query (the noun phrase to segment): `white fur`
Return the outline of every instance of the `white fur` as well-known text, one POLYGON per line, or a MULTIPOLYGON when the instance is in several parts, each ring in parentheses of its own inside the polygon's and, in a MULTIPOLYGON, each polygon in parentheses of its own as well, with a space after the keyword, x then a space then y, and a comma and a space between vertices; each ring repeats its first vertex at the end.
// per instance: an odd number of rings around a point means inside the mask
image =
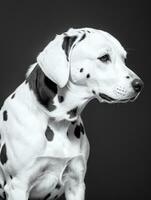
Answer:
MULTIPOLYGON (((4 165, 0 164, 0 183, 4 188, 0 189, 0 195, 3 196, 3 190, 5 190, 8 200, 28 200, 29 197, 36 198, 43 198, 51 191, 51 195, 49 199, 53 199, 57 195, 61 195, 64 191, 67 200, 84 200, 85 188, 84 179, 87 168, 87 162, 89 155, 89 143, 86 134, 81 134, 80 138, 75 137, 74 132, 76 124, 72 125, 71 121, 77 120, 77 125, 83 124, 80 115, 83 109, 92 98, 98 98, 100 102, 109 102, 105 100, 98 94, 102 93, 107 95, 114 99, 111 103, 121 102, 123 100, 129 100, 137 95, 132 88, 131 81, 139 77, 125 65, 124 60, 126 56, 126 52, 120 43, 114 37, 107 33, 99 30, 87 28, 81 29, 70 29, 64 34, 58 35, 38 56, 37 61, 46 76, 58 85, 58 92, 53 101, 56 108, 52 113, 38 102, 34 92, 29 89, 29 84, 24 82, 12 93, 16 96, 13 100, 11 95, 6 99, 0 113, 0 123, 1 145, 6 144, 8 160, 4 165), (65 36, 78 36, 71 48, 69 56, 69 62, 67 61, 65 52, 62 48, 62 43, 65 36), (46 141, 45 132, 48 125, 54 131, 54 138, 52 142, 46 141), (97 59, 107 53, 110 55, 112 61, 105 63, 97 59), (68 111, 78 106, 78 113, 74 118, 70 118, 68 111), (3 121, 3 113, 6 109, 8 113, 8 121, 3 121), (64 101, 60 104, 57 97, 64 94, 64 101), (57 183, 61 184, 61 188, 59 191, 55 189, 57 183), (83 35, 86 34, 85 38, 79 42, 83 35), (13 179, 10 178, 10 173, 13 177, 13 179), (4 187, 4 180, 7 182, 4 187), (89 73, 90 78, 86 78, 89 73), (129 79, 125 78, 129 75, 129 79), (67 130, 69 135, 67 137, 67 130), (79 71, 83 68, 82 72, 79 71)), ((29 77, 37 63, 34 63, 28 70, 26 77, 29 77)))
POLYGON ((29 76, 37 64, 38 63, 33 63, 35 64, 30 65, 26 73, 26 78, 29 76))

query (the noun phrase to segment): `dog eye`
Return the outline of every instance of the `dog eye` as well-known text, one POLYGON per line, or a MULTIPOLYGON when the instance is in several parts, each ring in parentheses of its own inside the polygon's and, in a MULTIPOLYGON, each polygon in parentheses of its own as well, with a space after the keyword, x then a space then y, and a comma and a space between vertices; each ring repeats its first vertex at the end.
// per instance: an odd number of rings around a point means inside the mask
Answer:
POLYGON ((110 56, 109 54, 106 54, 100 57, 98 57, 99 60, 105 63, 109 61, 111 61, 110 56))

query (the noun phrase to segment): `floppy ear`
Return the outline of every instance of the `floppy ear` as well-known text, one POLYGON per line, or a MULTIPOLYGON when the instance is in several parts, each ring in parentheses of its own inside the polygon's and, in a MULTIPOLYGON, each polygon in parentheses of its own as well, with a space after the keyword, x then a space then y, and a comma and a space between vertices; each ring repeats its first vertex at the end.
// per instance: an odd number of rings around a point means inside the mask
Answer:
POLYGON ((54 40, 50 42, 42 52, 38 55, 37 60, 38 63, 45 74, 45 75, 57 84, 60 88, 64 87, 67 83, 69 78, 70 57, 71 53, 73 47, 76 43, 81 34, 73 29, 69 29, 69 31, 63 34, 59 35, 56 36, 54 40))

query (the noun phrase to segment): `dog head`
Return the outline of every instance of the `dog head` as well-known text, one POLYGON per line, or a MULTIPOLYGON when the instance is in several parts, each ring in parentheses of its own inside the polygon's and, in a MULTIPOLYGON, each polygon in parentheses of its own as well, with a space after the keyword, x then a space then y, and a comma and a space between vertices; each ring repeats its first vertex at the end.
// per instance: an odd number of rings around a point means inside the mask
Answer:
POLYGON ((61 88, 70 82, 78 86, 80 85, 84 86, 89 93, 93 96, 98 98, 102 103, 103 101, 112 103, 115 102, 125 102, 130 100, 134 100, 138 95, 143 87, 143 83, 139 77, 132 71, 126 66, 125 61, 127 54, 125 50, 119 42, 119 41, 112 36, 106 32, 94 29, 86 28, 81 29, 69 29, 66 33, 59 35, 51 42, 48 45, 38 56, 37 61, 40 66, 47 77, 51 79, 61 88))

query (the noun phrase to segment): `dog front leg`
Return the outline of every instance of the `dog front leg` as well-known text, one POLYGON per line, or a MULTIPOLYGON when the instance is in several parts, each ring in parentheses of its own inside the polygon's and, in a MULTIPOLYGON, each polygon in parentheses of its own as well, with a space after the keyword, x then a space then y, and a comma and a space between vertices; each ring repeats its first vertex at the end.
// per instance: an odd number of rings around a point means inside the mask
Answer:
POLYGON ((9 181, 8 185, 7 183, 4 189, 6 194, 6 199, 9 200, 28 200, 28 196, 29 196, 27 193, 27 189, 26 184, 22 184, 24 183, 22 182, 17 178, 14 178, 10 181, 9 181))
POLYGON ((66 185, 65 190, 65 194, 66 200, 84 200, 85 198, 85 186, 84 182, 78 183, 73 182, 75 181, 71 181, 66 185))
POLYGON ((66 200, 84 200, 85 198, 85 185, 84 180, 86 169, 84 161, 82 156, 79 156, 75 158, 71 160, 71 161, 65 170, 63 175, 64 179, 65 189, 65 194, 66 200))

